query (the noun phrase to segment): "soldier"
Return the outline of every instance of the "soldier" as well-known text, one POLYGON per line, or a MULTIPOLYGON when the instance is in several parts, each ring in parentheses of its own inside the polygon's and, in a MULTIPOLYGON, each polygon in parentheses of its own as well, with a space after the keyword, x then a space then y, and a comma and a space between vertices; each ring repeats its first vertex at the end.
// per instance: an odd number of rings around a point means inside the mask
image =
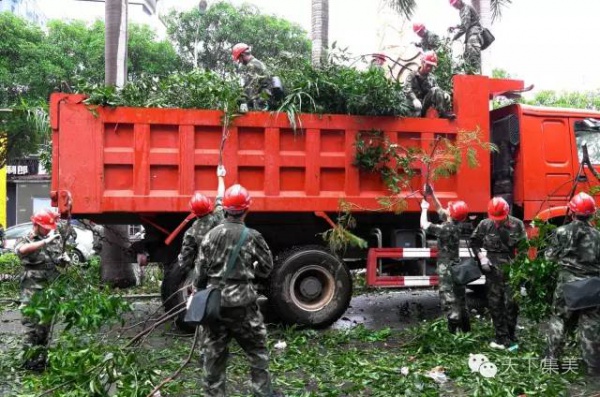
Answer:
POLYGON ((422 40, 418 43, 414 43, 414 45, 421 48, 423 52, 429 51, 433 51, 437 50, 441 43, 440 37, 426 28, 424 24, 418 23, 413 23, 413 29, 414 33, 418 35, 422 40))
POLYGON ((479 15, 471 5, 465 4, 463 0, 450 0, 450 5, 459 10, 461 24, 448 28, 449 32, 457 31, 452 40, 456 40, 465 34, 465 44, 463 56, 465 67, 465 73, 470 74, 476 74, 481 72, 481 54, 482 40, 481 38, 482 28, 479 15))
POLYGON ((217 167, 218 186, 214 209, 213 204, 207 197, 199 192, 194 193, 190 201, 190 208, 197 218, 189 229, 185 232, 180 253, 178 257, 178 266, 191 270, 197 257, 202 240, 209 230, 221 223, 224 218, 224 214, 222 205, 222 201, 225 189, 224 178, 226 174, 226 168, 222 165, 217 167))
POLYGON ((437 237, 438 254, 437 263, 437 272, 439 279, 439 292, 442 309, 447 315, 449 333, 455 333, 460 328, 464 333, 471 330, 470 321, 465 299, 466 289, 464 285, 457 285, 452 278, 451 267, 459 264, 460 223, 466 219, 468 214, 468 207, 464 201, 449 202, 447 209, 443 209, 431 190, 440 218, 444 221, 440 224, 433 224, 428 221, 427 214, 429 203, 424 199, 421 203, 422 211, 420 221, 421 228, 428 233, 437 237))
POLYGON ((410 73, 406 78, 404 90, 414 117, 424 117, 429 107, 433 107, 438 113, 441 118, 453 119, 456 117, 451 111, 451 99, 449 94, 445 92, 438 86, 432 73, 433 68, 437 65, 437 56, 434 52, 430 51, 421 55, 421 65, 419 69, 410 73))
POLYGON ((560 357, 564 343, 565 335, 579 328, 579 336, 583 359, 587 366, 588 372, 592 375, 600 375, 600 307, 572 311, 567 308, 563 292, 564 283, 600 275, 600 232, 589 223, 590 219, 596 211, 596 205, 594 199, 586 193, 580 193, 573 197, 569 204, 569 208, 573 216, 572 222, 556 229, 545 254, 546 259, 556 261, 560 266, 558 281, 553 300, 553 315, 549 323, 548 344, 548 358, 553 359, 560 357))
MULTIPOLYGON (((33 225, 32 231, 29 235, 18 240, 14 248, 16 253, 19 257, 24 268, 24 273, 21 279, 20 292, 21 308, 26 307, 34 294, 43 290, 59 275, 56 265, 61 265, 61 245, 58 233, 50 233, 56 229, 56 220, 55 213, 50 210, 42 210, 35 213, 31 218, 33 225)), ((24 363, 24 368, 35 371, 43 371, 46 366, 46 348, 49 340, 50 324, 40 324, 38 318, 22 317, 22 323, 27 330, 24 345, 27 357, 24 363)))
POLYGON ((246 102, 240 106, 240 111, 245 112, 250 109, 259 110, 266 110, 268 105, 267 102, 271 95, 270 85, 270 81, 267 69, 263 62, 257 59, 252 55, 250 46, 244 43, 237 43, 232 50, 232 57, 235 62, 243 63, 245 69, 243 76, 244 95, 246 102))
POLYGON ((491 348, 503 349, 517 342, 516 331, 518 307, 514 300, 512 291, 508 282, 509 267, 516 256, 516 250, 520 241, 526 239, 525 227, 522 221, 509 215, 509 205, 503 198, 493 197, 488 204, 488 218, 481 221, 474 231, 471 237, 471 246, 478 257, 486 278, 487 294, 490 312, 495 330, 495 338, 490 344, 491 348), (486 252, 481 252, 481 248, 485 248, 486 252))
POLYGON ((226 218, 223 223, 209 231, 202 242, 196 265, 198 276, 194 284, 198 290, 207 286, 222 287, 220 320, 215 324, 204 327, 205 336, 203 345, 205 378, 204 387, 206 396, 225 396, 226 369, 229 341, 234 338, 245 352, 250 362, 253 396, 273 396, 270 377, 268 369, 269 361, 267 346, 265 325, 257 303, 257 293, 253 284, 258 279, 267 278, 272 270, 273 262, 270 250, 260 233, 245 226, 244 220, 251 204, 251 197, 245 188, 236 184, 226 190, 223 200, 226 218), (229 257, 235 249, 239 249, 237 258, 232 259, 234 265, 227 278, 222 279, 229 257))

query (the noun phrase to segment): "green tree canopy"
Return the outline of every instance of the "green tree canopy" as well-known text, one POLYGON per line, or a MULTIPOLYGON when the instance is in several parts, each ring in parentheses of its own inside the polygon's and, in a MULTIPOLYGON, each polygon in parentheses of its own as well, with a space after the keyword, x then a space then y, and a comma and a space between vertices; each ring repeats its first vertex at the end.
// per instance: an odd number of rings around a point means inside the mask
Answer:
POLYGON ((255 55, 260 59, 268 61, 277 59, 279 63, 286 60, 310 59, 310 42, 306 32, 300 26, 278 17, 261 14, 256 7, 249 5, 244 5, 237 7, 225 2, 219 2, 211 5, 203 15, 196 9, 185 12, 171 11, 166 18, 167 32, 170 38, 175 44, 181 56, 190 66, 208 69, 222 73, 234 67, 231 57, 231 47, 238 42, 244 42, 251 46, 255 55))

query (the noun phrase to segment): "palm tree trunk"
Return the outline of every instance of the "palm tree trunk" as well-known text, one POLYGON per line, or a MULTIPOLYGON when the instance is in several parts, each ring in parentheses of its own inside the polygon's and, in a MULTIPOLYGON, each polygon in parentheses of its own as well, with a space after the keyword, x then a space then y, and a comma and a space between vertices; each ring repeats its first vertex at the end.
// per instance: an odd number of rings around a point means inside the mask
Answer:
MULTIPOLYGON (((492 22, 492 13, 491 0, 473 0, 472 2, 473 6, 479 14, 482 26, 489 29, 493 32, 491 28, 492 22)), ((481 58, 482 66, 481 70, 483 75, 491 76, 492 72, 491 56, 494 46, 492 45, 481 53, 481 58)))
POLYGON ((125 84, 127 73, 127 28, 128 6, 128 0, 106 0, 105 5, 105 85, 115 85, 120 88, 125 84))
POLYGON ((326 60, 328 44, 329 0, 312 0, 311 17, 312 54, 311 55, 312 64, 315 66, 319 66, 326 60))

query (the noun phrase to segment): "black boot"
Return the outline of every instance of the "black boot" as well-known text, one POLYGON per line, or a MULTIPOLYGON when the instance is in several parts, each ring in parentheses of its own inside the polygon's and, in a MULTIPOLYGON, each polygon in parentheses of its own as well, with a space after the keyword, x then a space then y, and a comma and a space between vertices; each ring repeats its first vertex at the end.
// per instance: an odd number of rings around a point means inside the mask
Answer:
POLYGON ((470 318, 468 317, 463 317, 461 320, 461 328, 462 332, 466 333, 471 331, 471 327, 470 318))

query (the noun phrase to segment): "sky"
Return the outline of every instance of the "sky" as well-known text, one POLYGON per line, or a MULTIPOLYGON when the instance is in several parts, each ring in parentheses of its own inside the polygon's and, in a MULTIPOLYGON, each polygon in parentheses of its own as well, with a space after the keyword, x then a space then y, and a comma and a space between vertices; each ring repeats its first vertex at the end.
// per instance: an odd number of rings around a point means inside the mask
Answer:
MULTIPOLYGON (((600 36, 600 0, 574 0, 566 4, 557 0, 516 0, 504 10, 502 17, 490 27, 497 40, 483 54, 490 68, 504 69, 513 77, 525 80, 526 85, 534 84, 536 90, 566 90, 579 91, 600 89, 600 52, 596 50, 600 36)), ((429 29, 441 35, 446 34, 447 27, 459 23, 458 12, 449 5, 447 0, 419 0, 419 7, 411 21, 406 21, 383 6, 376 0, 330 0, 330 43, 335 41, 342 47, 348 46, 351 53, 357 55, 375 52, 384 52, 390 55, 413 55, 417 50, 408 43, 418 40, 411 28, 413 21, 425 23, 429 29)), ((57 18, 64 19, 77 18, 91 20, 104 17, 103 3, 68 0, 38 0, 38 4, 50 19, 57 18)), ((268 14, 274 14, 297 23, 310 32, 310 0, 230 0, 232 4, 252 3, 268 14)), ((137 22, 150 22, 162 35, 164 31, 156 18, 150 18, 143 13, 140 6, 130 6, 130 19, 137 22)), ((163 10, 172 8, 187 10, 197 6, 198 0, 159 0, 159 7, 163 10)), ((461 51, 463 46, 456 42, 456 50, 461 51)))

